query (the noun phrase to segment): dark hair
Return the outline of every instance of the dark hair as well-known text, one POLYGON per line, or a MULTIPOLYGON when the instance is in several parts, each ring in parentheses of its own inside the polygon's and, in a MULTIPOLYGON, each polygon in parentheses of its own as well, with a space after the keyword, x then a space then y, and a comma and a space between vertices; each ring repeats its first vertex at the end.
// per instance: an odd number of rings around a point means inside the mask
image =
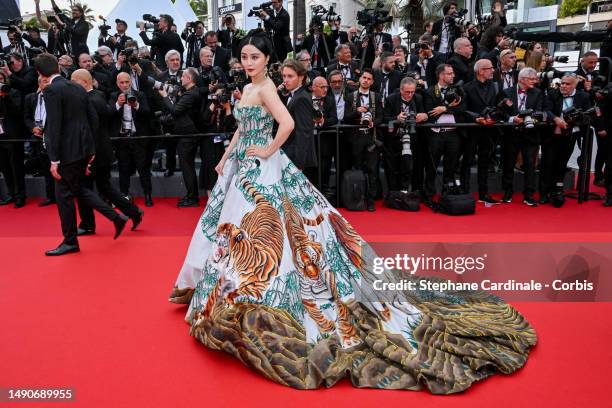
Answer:
POLYGON ((78 4, 75 4, 71 6, 71 10, 76 8, 77 9, 79 10, 82 15, 84 14, 84 10, 82 6, 83 5, 76 3, 78 4))
POLYGON ((375 78, 374 72, 371 68, 367 67, 369 68, 364 68, 361 75, 363 76, 363 74, 368 73, 373 77, 371 78, 375 78))
POLYGON ((197 80, 199 76, 198 70, 192 67, 188 67, 190 68, 186 68, 184 72, 188 74, 192 81, 193 82, 195 83, 197 80))
POLYGON ((9 54, 9 57, 12 57, 18 60, 23 61, 24 61, 24 56, 17 52, 13 52, 9 54))
POLYGON ((446 64, 442 63, 444 64, 439 64, 436 68, 436 78, 439 78, 440 74, 444 72, 448 66, 449 67, 452 68, 452 66, 448 64, 446 64))
POLYGON ((286 59, 282 65, 281 68, 281 73, 284 68, 288 68, 294 70, 298 76, 302 76, 303 78, 302 85, 306 83, 304 82, 308 79, 307 75, 307 71, 304 65, 299 61, 292 59, 286 59))
POLYGON ((254 29, 249 31, 248 35, 243 39, 239 45, 239 52, 241 52, 242 48, 247 45, 252 45, 260 51, 266 56, 270 56, 273 50, 273 46, 269 38, 263 29, 254 29))
POLYGON ((405 55, 406 56, 410 55, 409 54, 407 47, 403 45, 399 45, 394 48, 393 50, 394 54, 396 50, 400 49, 405 55))
POLYGON ((210 37, 215 36, 215 37, 217 36, 217 32, 215 31, 209 31, 205 33, 204 38, 206 39, 210 37))
POLYGON ((53 54, 43 53, 35 58, 35 65, 37 72, 41 75, 45 77, 49 77, 59 72, 59 67, 57 58, 53 54))
POLYGON ((331 83, 331 78, 334 76, 338 75, 342 75, 342 72, 339 70, 332 70, 332 71, 328 73, 327 78, 328 82, 331 83))
POLYGON ((174 21, 173 17, 167 14, 160 14, 160 18, 163 18, 168 24, 170 26, 174 25, 174 21))
POLYGON ((443 7, 443 15, 444 13, 445 17, 450 9, 450 7, 454 5, 456 9, 457 7, 458 9, 458 4, 454 1, 452 1, 448 3, 443 7))
POLYGON ((581 57, 581 58, 594 57, 592 56, 599 58, 597 54, 598 53, 596 53, 592 51, 586 51, 581 57))
POLYGON ((497 44, 496 37, 504 34, 504 29, 500 26, 492 26, 487 28, 483 34, 480 43, 480 45, 488 49, 488 50, 492 50, 497 44))
POLYGON ((428 26, 434 23, 431 20, 426 22, 423 25, 423 29, 424 33, 426 31, 428 26))
POLYGON ((380 62, 384 64, 388 58, 393 57, 394 57, 394 55, 393 53, 388 51, 384 51, 380 56, 380 62))

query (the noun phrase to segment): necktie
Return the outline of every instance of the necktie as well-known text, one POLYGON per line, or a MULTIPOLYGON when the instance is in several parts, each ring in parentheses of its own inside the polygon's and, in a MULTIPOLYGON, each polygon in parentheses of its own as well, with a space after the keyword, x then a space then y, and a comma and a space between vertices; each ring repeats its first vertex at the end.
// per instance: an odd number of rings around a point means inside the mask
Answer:
POLYGON ((388 86, 389 73, 383 73, 383 80, 381 84, 381 89, 380 91, 383 96, 383 98, 386 98, 388 90, 388 86))
POLYGON ((563 110, 565 110, 572 107, 573 105, 573 97, 571 96, 567 96, 563 98, 563 110))

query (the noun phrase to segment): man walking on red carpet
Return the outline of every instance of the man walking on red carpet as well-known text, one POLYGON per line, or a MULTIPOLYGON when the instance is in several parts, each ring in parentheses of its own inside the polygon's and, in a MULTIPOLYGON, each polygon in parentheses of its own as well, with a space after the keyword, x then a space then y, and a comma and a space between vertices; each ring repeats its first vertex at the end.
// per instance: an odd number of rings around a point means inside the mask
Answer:
POLYGON ((49 85, 43 91, 46 113, 46 124, 43 138, 51 163, 50 172, 55 179, 57 204, 64 237, 63 242, 56 248, 46 252, 46 256, 56 256, 80 251, 77 236, 77 221, 74 201, 75 197, 90 207, 98 211, 114 223, 115 229, 115 239, 122 233, 128 218, 117 213, 96 194, 83 186, 84 179, 95 156, 95 144, 90 125, 90 118, 95 118, 95 114, 88 100, 86 91, 80 86, 67 80, 59 75, 59 66, 56 58, 49 54, 42 54, 36 58, 36 69, 43 80, 48 80, 49 85))

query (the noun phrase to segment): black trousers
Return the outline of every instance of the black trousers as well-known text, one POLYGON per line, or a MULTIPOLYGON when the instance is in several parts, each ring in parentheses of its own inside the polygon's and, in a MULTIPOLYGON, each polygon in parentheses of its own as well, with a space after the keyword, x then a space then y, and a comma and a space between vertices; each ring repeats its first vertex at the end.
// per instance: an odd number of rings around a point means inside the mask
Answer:
POLYGON ((131 164, 133 162, 138 172, 141 186, 145 195, 152 193, 151 170, 151 165, 150 156, 148 152, 148 141, 144 140, 122 141, 117 142, 116 149, 116 154, 118 161, 120 190, 122 194, 129 195, 131 172, 132 169, 131 164))
POLYGON ((60 164, 58 171, 62 179, 56 181, 56 186, 55 186, 58 210, 61 222, 62 231, 64 238, 64 243, 75 246, 78 242, 77 237, 77 226, 76 211, 74 202, 74 198, 76 198, 85 205, 98 211, 107 218, 113 222, 119 215, 95 193, 89 189, 85 187, 85 170, 89 159, 83 159, 79 161, 67 164, 60 164))
MULTIPOLYGON (((325 132, 320 135, 320 147, 319 145, 321 161, 319 165, 321 169, 321 181, 322 187, 328 187, 331 172, 331 168, 332 158, 337 160, 336 153, 336 135, 331 132, 325 132)), ((337 171, 339 170, 336 162, 337 171)))
POLYGON ((378 147, 373 147, 374 141, 372 129, 367 132, 358 131, 353 132, 348 142, 350 150, 351 163, 352 167, 363 170, 367 177, 368 181, 367 196, 369 200, 374 200, 376 195, 377 185, 377 176, 378 158, 380 153, 378 147))
POLYGON ((575 133, 570 135, 548 135, 543 141, 541 146, 542 152, 540 166, 539 187, 540 197, 544 197, 551 193, 558 183, 563 183, 567 167, 567 163, 570 158, 577 140, 579 133, 575 133))
POLYGON ((172 171, 176 170, 176 158, 178 145, 178 141, 175 139, 168 139, 164 140, 163 144, 165 148, 166 154, 166 169, 172 171))
POLYGON ((455 184, 455 171, 458 163, 461 144, 461 135, 455 130, 445 131, 441 131, 438 133, 431 131, 429 138, 429 158, 431 161, 431 166, 426 166, 426 181, 425 192, 427 197, 432 197, 436 192, 436 185, 435 185, 438 167, 443 156, 444 159, 443 164, 443 185, 455 184))
POLYGON ((497 133, 497 129, 470 129, 463 145, 463 156, 460 169, 461 175, 460 179, 463 190, 470 192, 471 169, 476 152, 478 156, 477 165, 477 171, 478 191, 480 195, 488 194, 488 176, 491 150, 493 145, 493 133, 497 133))
POLYGON ((25 185, 24 147, 22 142, 17 142, 15 143, 0 143, 0 172, 2 172, 6 183, 9 196, 16 198, 26 198, 25 185))
POLYGON ((524 188, 523 192, 525 197, 532 197, 536 189, 536 167, 535 162, 539 144, 533 135, 526 134, 524 130, 514 130, 504 133, 504 158, 502 178, 502 187, 505 192, 512 193, 514 190, 513 184, 514 180, 514 170, 517 157, 519 152, 522 153, 524 169, 524 188))
MULTIPOLYGON (((139 212, 138 207, 131 202, 112 185, 111 180, 111 166, 97 166, 93 165, 91 174, 83 179, 83 185, 88 189, 93 191, 94 185, 95 184, 98 194, 111 203, 124 214, 131 218, 137 216, 139 212)), ((93 208, 87 205, 82 199, 78 198, 78 208, 81 221, 79 227, 83 229, 91 230, 95 230, 96 226, 93 208)))
POLYGON ((200 156, 202 163, 199 174, 200 187, 206 190, 212 190, 217 180, 218 175, 214 169, 221 159, 225 150, 224 145, 222 141, 214 143, 214 137, 208 136, 203 138, 202 142, 199 144, 200 148, 200 156))
POLYGON ((597 150, 594 167, 595 178, 598 179, 603 178, 604 174, 604 166, 608 159, 609 143, 609 133, 607 137, 602 137, 596 134, 597 146, 597 150))
POLYGON ((412 169, 412 178, 411 182, 413 191, 424 191, 425 178, 427 166, 432 167, 432 162, 430 158, 428 139, 427 137, 429 131, 421 129, 417 131, 416 139, 413 143, 412 169))
POLYGON ((33 152, 36 163, 38 173, 42 174, 45 180, 45 186, 46 196, 48 199, 55 200, 55 182, 50 172, 50 161, 47 153, 44 149, 42 143, 33 143, 33 152))
MULTIPOLYGON (((608 196, 612 196, 612 142, 608 141, 602 145, 606 148, 605 163, 605 171, 604 169, 605 176, 605 180, 606 192, 608 196)), ((611 131, 612 133, 612 125, 608 124, 606 127, 607 135, 605 138, 608 138, 612 136, 611 131)))
MULTIPOLYGON (((224 151, 222 142, 215 143, 213 137, 205 136, 207 137, 187 138, 183 138, 179 139, 177 148, 179 157, 179 164, 181 169, 186 190, 186 197, 197 199, 199 198, 198 179, 196 175, 195 162, 195 158, 199 148, 200 157, 202 162, 200 172, 200 177, 201 185, 207 190, 212 190, 217 180, 217 174, 214 169, 218 163, 222 156, 224 151)), ((195 129, 188 133, 198 133, 195 129)))
MULTIPOLYGON (((383 161, 390 191, 409 190, 410 188, 412 173, 413 155, 402 154, 403 144, 399 135, 395 134, 387 134, 383 147, 383 161)), ((411 148, 414 146, 411 139, 411 148)))

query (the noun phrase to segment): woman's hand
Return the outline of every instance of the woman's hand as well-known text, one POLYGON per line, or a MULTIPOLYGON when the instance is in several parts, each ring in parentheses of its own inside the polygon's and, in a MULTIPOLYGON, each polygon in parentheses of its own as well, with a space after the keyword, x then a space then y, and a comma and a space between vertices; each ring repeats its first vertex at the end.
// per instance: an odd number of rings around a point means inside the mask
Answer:
POLYGON ((247 156, 256 156, 265 159, 267 159, 271 154, 268 149, 268 148, 260 146, 252 145, 246 149, 246 152, 247 156))
POLYGON ((226 159, 227 158, 222 158, 215 168, 215 170, 219 176, 223 176, 223 170, 226 159))

